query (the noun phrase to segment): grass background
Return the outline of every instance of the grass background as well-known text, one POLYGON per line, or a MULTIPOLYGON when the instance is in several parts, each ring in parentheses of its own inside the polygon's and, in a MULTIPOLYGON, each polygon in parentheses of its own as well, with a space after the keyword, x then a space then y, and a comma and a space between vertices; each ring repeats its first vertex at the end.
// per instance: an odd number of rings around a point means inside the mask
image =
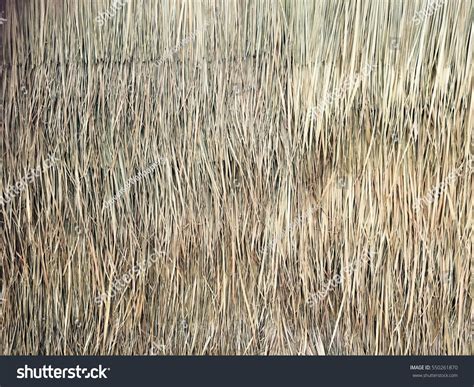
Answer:
POLYGON ((413 20, 415 12, 428 8, 430 1, 148 1, 130 0, 100 27, 94 19, 112 6, 110 1, 8 0, 1 5, 7 22, 0 26, 1 42, 0 96, 3 109, 0 143, 0 194, 53 153, 60 159, 0 209, 0 288, 2 292, 0 342, 1 354, 372 354, 470 354, 471 348, 472 169, 466 167, 437 199, 417 212, 412 208, 416 199, 425 195, 472 155, 472 27, 473 1, 449 0, 417 25, 413 20), (149 260, 155 250, 165 253, 140 276, 135 276, 120 294, 99 305, 94 300, 141 262, 149 260), (377 67, 312 118, 308 113, 349 78, 362 73, 366 63, 377 67), (162 157, 167 160, 135 184, 111 208, 102 208, 131 178, 162 157), (307 301, 338 273, 342 282, 315 304, 307 301), (158 61, 178 45, 177 53, 157 66, 158 61), (375 253, 368 263, 361 260, 367 250, 375 253), (195 38, 185 45, 179 43, 197 31, 195 38), (356 261, 352 273, 343 269, 356 261))

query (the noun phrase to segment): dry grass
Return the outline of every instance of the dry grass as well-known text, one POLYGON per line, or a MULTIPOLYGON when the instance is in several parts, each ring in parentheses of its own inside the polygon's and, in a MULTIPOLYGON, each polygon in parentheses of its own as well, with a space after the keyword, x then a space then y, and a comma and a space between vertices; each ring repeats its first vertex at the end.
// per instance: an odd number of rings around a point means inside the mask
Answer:
POLYGON ((111 6, 109 1, 8 0, 4 15, 7 20, 1 27, 2 61, 0 90, 4 111, 1 139, 1 193, 56 151, 57 165, 46 170, 9 203, 0 206, 1 240, 0 288, 3 293, 0 338, 1 354, 144 354, 153 352, 172 354, 464 354, 471 353, 472 170, 468 169, 432 204, 415 213, 412 204, 472 154, 472 1, 450 1, 418 25, 411 19, 428 1, 226 1, 215 3, 192 1, 129 1, 100 29, 93 19, 111 6), (165 252, 163 258, 129 283, 120 294, 100 305, 93 301, 123 275, 156 251, 165 252), (307 113, 349 77, 359 74, 367 63, 378 67, 328 105, 315 120, 307 113), (102 205, 120 191, 127 180, 161 157, 168 160, 135 184, 109 209, 102 205), (211 20, 207 28, 159 67, 152 62, 211 20), (315 305, 307 302, 329 280, 342 273, 342 283, 315 305), (361 261, 350 274, 342 270, 368 250, 376 253, 368 263, 361 261), (399 49, 393 48, 392 37, 400 37, 399 49))

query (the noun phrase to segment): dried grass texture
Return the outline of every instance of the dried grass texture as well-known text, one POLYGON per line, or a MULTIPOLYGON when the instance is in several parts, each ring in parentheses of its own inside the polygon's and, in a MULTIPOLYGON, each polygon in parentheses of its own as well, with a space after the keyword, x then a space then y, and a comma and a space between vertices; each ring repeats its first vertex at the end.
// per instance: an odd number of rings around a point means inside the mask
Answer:
POLYGON ((7 22, 1 25, 2 59, 0 91, 3 107, 0 193, 54 153, 59 160, 0 208, 2 293, 0 342, 1 354, 470 354, 471 346, 472 169, 465 168, 435 201, 416 212, 412 205, 472 154, 472 1, 449 0, 420 23, 413 22, 414 13, 429 6, 429 1, 216 1, 129 1, 100 28, 94 19, 112 5, 109 1, 8 0, 3 14, 7 22), (375 69, 332 100, 316 118, 308 113, 349 78, 360 74, 368 63, 375 69), (95 300, 126 273, 132 273, 130 283, 117 295, 98 305, 95 300), (164 158, 153 171, 132 184, 110 208, 102 208, 135 175, 164 158), (315 303, 314 295, 337 274, 341 282, 315 303), (156 65, 170 48, 180 45, 174 56, 156 65), (149 262, 139 277, 132 270, 140 262, 149 262), (164 252, 156 262, 149 260, 155 251, 164 252), (369 262, 361 259, 367 251, 374 252, 369 262), (179 43, 197 31, 195 38, 179 43), (343 270, 356 261, 352 271, 343 270))

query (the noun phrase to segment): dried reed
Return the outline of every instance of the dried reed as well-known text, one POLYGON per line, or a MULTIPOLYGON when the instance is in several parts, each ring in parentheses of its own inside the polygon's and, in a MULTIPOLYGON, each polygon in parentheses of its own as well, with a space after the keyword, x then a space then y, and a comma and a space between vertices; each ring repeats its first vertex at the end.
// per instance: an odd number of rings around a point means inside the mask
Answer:
POLYGON ((0 193, 53 152, 59 160, 0 209, 0 288, 2 296, 0 340, 1 354, 370 354, 470 354, 472 223, 472 175, 466 168, 436 201, 414 212, 414 202, 472 154, 472 1, 447 1, 415 23, 415 13, 427 9, 428 1, 354 1, 332 0, 296 1, 127 1, 100 27, 95 19, 112 5, 112 1, 8 0, 2 14, 0 88, 2 108, 0 193), (166 254, 129 282, 118 296, 94 303, 96 295, 109 294, 117 278, 150 258, 155 250, 166 254), (104 212, 102 205, 159 156, 169 160, 138 181, 104 212), (322 300, 310 304, 306 301, 336 275, 341 279, 322 300), (314 117, 309 113, 336 90, 343 90, 314 117), (369 263, 356 262, 367 250, 375 253, 369 263), (376 67, 366 76, 358 77, 367 63, 376 67), (172 57, 155 65, 166 53, 176 47, 172 57), (343 86, 346 79, 356 79, 349 89, 343 86), (343 271, 356 259, 350 273, 343 271))

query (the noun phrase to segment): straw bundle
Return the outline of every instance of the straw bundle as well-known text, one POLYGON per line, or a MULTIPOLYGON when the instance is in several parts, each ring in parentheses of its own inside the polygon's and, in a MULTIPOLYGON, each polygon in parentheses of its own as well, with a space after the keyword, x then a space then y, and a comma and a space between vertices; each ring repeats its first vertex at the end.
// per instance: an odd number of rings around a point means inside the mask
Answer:
POLYGON ((448 0, 434 6, 428 1, 303 1, 113 1, 8 0, 2 8, 0 90, 2 108, 0 186, 3 201, 0 205, 0 288, 1 292, 0 345, 2 354, 465 354, 471 352, 472 162, 472 1, 448 0), (431 203, 414 205, 455 170, 456 174, 431 203), (42 173, 30 181, 21 179, 35 167, 42 173), (57 162, 46 169, 50 154, 57 162))

